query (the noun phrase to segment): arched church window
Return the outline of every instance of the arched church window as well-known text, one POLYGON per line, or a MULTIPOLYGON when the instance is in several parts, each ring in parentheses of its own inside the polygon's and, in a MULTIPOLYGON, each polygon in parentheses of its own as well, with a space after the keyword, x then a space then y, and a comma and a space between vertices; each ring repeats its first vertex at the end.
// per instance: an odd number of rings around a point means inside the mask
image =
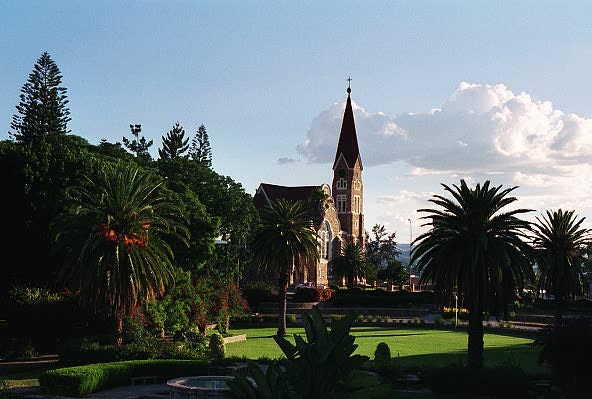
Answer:
POLYGON ((330 260, 331 256, 331 247, 332 237, 331 228, 329 222, 325 220, 321 225, 318 231, 318 240, 320 247, 320 255, 322 259, 330 260))
POLYGON ((347 181, 345 179, 341 178, 336 182, 336 188, 341 190, 342 189, 346 189, 347 187, 347 181))

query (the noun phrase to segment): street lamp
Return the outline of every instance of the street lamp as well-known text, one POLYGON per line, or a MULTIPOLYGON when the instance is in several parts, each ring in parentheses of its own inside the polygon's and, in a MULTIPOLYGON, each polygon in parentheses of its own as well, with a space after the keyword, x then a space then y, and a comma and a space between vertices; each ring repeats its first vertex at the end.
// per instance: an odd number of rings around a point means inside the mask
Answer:
POLYGON ((411 260, 412 240, 412 225, 411 220, 412 219, 408 218, 409 226, 410 237, 409 244, 409 276, 410 274, 409 281, 409 285, 410 291, 413 291, 412 287, 411 276, 412 267, 411 260))
POLYGON ((458 324, 458 295, 456 291, 454 292, 455 300, 455 329, 457 328, 458 324))

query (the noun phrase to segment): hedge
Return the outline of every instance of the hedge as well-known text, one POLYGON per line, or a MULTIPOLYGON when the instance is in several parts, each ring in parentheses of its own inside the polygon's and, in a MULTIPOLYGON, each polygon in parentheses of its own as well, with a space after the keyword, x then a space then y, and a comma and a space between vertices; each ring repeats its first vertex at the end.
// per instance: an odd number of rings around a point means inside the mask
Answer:
POLYGON ((348 290, 340 290, 334 293, 330 300, 332 305, 338 307, 399 307, 422 306, 430 305, 435 303, 434 293, 430 291, 415 292, 401 291, 390 292, 378 289, 374 290, 361 290, 356 288, 348 290))
POLYGON ((293 300, 295 302, 317 302, 321 301, 330 300, 332 295, 332 289, 311 288, 307 288, 303 288, 297 289, 294 295, 293 300))
POLYGON ((156 376, 160 381, 182 376, 197 375, 207 375, 208 367, 208 362, 200 360, 136 360, 131 361, 95 364, 50 370, 43 373, 39 376, 40 385, 44 393, 51 395, 80 397, 108 388, 129 384, 132 377, 147 376, 156 376))

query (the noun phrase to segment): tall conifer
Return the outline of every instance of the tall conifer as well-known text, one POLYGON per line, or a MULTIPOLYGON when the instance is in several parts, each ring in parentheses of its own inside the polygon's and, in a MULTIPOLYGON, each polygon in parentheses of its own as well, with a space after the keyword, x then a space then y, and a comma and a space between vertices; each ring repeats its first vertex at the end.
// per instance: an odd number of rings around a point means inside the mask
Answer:
POLYGON ((166 136, 162 136, 162 149, 158 149, 160 158, 165 159, 171 160, 176 158, 182 156, 183 153, 187 152, 189 148, 189 143, 188 145, 189 138, 185 138, 185 132, 182 126, 181 127, 178 121, 176 123, 166 136))
POLYGON ((190 152, 191 158, 199 163, 204 166, 211 168, 212 158, 211 148, 209 141, 209 137, 207 133, 206 127, 202 124, 198 129, 195 136, 192 141, 190 152))
POLYGON ((21 91, 19 104, 16 106, 17 112, 13 117, 11 125, 12 131, 9 135, 20 144, 39 144, 45 142, 55 142, 68 133, 67 124, 71 119, 69 110, 67 107, 68 101, 66 93, 67 89, 61 86, 62 76, 58 67, 51 58, 48 52, 44 52, 36 63, 21 91))

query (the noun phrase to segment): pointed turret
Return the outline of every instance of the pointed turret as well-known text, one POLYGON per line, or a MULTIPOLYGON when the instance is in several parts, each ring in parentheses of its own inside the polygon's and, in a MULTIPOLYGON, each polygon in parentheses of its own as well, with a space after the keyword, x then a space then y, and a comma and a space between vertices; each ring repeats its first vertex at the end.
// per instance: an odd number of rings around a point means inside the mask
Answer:
POLYGON ((351 89, 349 86, 347 90, 348 95, 345 109, 342 124, 340 135, 333 167, 334 170, 341 155, 343 156, 349 168, 353 168, 358 158, 360 159, 360 169, 363 169, 362 163, 359 150, 355 125, 353 112, 350 95, 351 89))
POLYGON ((363 248, 364 242, 363 188, 362 175, 362 163, 358 145, 356 130, 350 95, 351 89, 348 84, 348 95, 338 144, 333 169, 332 193, 343 233, 342 239, 361 243, 363 248))

